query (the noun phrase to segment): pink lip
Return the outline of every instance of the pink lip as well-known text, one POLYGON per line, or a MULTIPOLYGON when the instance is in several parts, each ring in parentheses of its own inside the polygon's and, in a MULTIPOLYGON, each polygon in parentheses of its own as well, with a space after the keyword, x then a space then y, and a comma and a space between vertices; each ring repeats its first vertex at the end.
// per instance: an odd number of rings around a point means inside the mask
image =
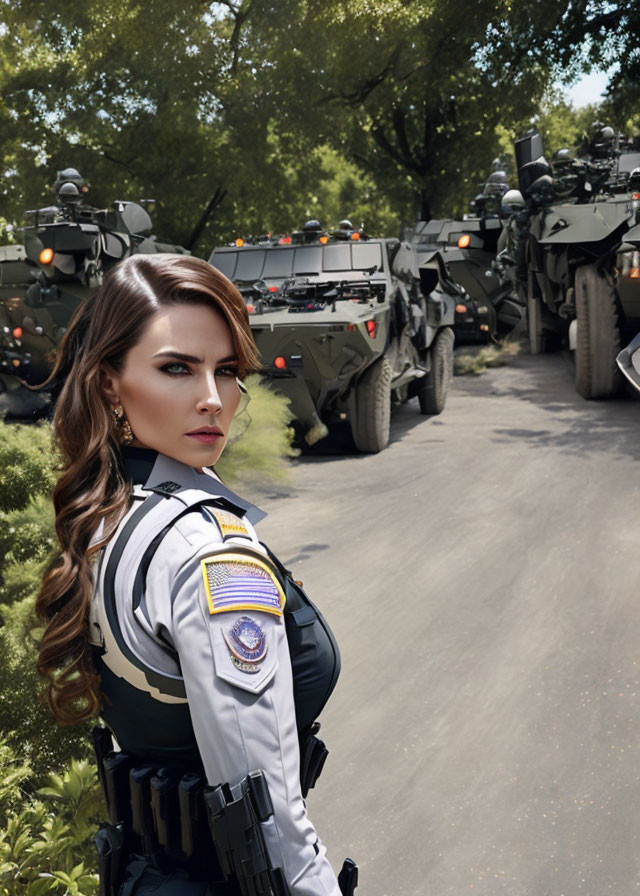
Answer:
POLYGON ((203 426, 197 430, 187 433, 186 435, 202 443, 209 444, 213 443, 223 436, 223 432, 218 427, 208 426, 203 426))

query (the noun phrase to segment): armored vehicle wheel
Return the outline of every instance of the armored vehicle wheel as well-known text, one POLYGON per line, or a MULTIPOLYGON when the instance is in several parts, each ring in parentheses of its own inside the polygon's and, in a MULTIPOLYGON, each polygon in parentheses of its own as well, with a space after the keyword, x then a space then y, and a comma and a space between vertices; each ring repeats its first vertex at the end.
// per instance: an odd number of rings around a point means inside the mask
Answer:
POLYGON ((616 362, 616 357, 620 350, 620 333, 618 325, 617 297, 615 290, 593 265, 584 265, 577 269, 575 279, 575 297, 577 324, 575 362, 575 379, 577 392, 587 399, 609 398, 615 395, 621 386, 621 377, 616 362))
POLYGON ((381 358, 372 364, 365 372, 355 387, 355 411, 351 421, 352 435, 357 448, 365 453, 377 453, 386 447, 389 439, 391 396, 391 368, 387 359, 381 358))
POLYGON ((431 348, 431 369, 425 376, 420 379, 417 392, 421 414, 439 414, 444 409, 450 384, 453 376, 453 356, 454 334, 452 329, 445 327, 437 334, 431 348))

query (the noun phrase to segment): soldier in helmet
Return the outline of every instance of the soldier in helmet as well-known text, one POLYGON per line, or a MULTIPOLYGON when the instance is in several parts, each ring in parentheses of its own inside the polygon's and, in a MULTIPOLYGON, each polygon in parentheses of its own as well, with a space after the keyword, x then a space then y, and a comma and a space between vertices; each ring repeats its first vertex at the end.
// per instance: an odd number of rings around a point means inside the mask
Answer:
POLYGON ((79 172, 74 168, 71 167, 58 171, 56 180, 53 186, 55 200, 58 205, 62 205, 68 202, 79 202, 88 194, 89 188, 85 180, 79 172))

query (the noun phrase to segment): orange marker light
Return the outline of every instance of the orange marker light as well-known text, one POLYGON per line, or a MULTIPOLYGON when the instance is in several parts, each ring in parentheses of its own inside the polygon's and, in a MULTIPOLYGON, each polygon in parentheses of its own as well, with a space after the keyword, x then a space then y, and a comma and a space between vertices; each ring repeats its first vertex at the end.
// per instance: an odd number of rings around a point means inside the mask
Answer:
POLYGON ((247 311, 249 314, 253 313, 253 312, 255 309, 253 304, 247 304, 247 311))
POLYGON ((356 241, 360 241, 361 237, 359 232, 352 232, 350 235, 350 239, 356 241))
POLYGON ((277 293, 278 289, 278 287, 274 285, 268 288, 268 291, 271 293, 277 293))
POLYGON ((470 243, 470 237, 468 234, 464 234, 459 237, 457 244, 459 248, 467 248, 470 243))
POLYGON ((638 201, 636 200, 640 200, 640 193, 638 192, 636 192, 632 194, 632 199, 638 201))
POLYGON ((328 242, 329 238, 327 235, 322 235, 324 236, 320 236, 319 239, 320 243, 324 245, 325 244, 328 242))
POLYGON ((41 251, 39 256, 39 260, 41 264, 46 265, 50 264, 53 260, 54 256, 54 251, 50 248, 46 248, 41 251))
POLYGON ((290 245, 292 242, 292 238, 289 236, 284 236, 279 239, 279 244, 284 245, 290 245))
POLYGON ((236 238, 235 243, 236 247, 240 247, 244 246, 245 242, 243 238, 236 238))
POLYGON ((274 362, 274 366, 278 369, 285 369, 286 367, 286 361, 284 357, 280 356, 279 356, 275 358, 274 362))
POLYGON ((640 268, 635 267, 637 268, 631 268, 630 273, 631 280, 632 279, 640 279, 640 268))
POLYGON ((21 339, 23 335, 23 331, 21 327, 15 327, 12 332, 15 339, 21 339))
POLYGON ((366 326, 368 333, 371 338, 375 338, 377 328, 377 324, 375 320, 366 320, 366 326))
POLYGON ((14 359, 13 358, 12 363, 14 367, 18 367, 20 366, 20 362, 18 359, 14 359))
POLYGON ((467 306, 463 304, 457 304, 455 308, 456 313, 461 314, 465 314, 467 311, 467 306))

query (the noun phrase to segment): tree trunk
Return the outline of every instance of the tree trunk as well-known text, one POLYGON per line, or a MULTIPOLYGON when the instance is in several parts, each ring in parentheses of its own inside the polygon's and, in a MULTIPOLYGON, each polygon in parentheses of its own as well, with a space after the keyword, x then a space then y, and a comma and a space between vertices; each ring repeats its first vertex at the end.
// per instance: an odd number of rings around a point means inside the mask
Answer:
POLYGON ((427 190, 423 188, 420 195, 420 220, 427 222, 431 220, 431 213, 429 200, 427 190))
POLYGON ((216 208, 222 203, 227 193, 225 189, 218 187, 214 195, 203 212, 189 238, 184 244, 185 249, 191 250, 197 241, 216 208))

